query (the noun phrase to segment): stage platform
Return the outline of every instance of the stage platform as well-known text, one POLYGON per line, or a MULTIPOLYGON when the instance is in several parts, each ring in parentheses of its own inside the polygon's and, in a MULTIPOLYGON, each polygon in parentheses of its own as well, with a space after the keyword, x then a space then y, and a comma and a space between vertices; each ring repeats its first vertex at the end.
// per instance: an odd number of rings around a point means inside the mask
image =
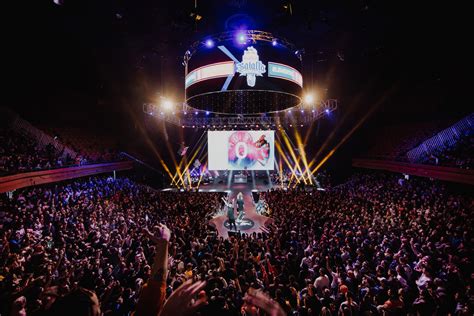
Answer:
MULTIPOLYGON (((259 175, 259 176, 248 174, 246 183, 234 182, 234 174, 230 174, 229 176, 221 176, 212 180, 212 182, 208 183, 201 181, 199 188, 199 192, 228 192, 228 190, 248 190, 267 191, 273 188, 280 188, 280 185, 272 184, 268 176, 264 175, 259 175)), ((162 191, 178 191, 178 189, 169 187, 162 191)), ((193 184, 193 188, 194 186, 197 184, 193 184)))
MULTIPOLYGON (((247 183, 237 183, 228 179, 218 179, 214 181, 214 183, 203 186, 198 189, 202 192, 225 192, 229 193, 231 199, 235 198, 239 192, 242 192, 244 199, 244 206, 245 214, 241 222, 236 220, 237 229, 231 231, 250 234, 263 232, 265 229, 265 225, 271 223, 272 219, 261 215, 257 214, 252 194, 254 192, 267 191, 274 187, 268 179, 251 176, 249 174, 247 183)), ((213 218, 209 223, 210 225, 216 228, 219 235, 225 238, 229 238, 229 232, 231 232, 226 214, 213 218)), ((238 216, 237 209, 235 215, 236 219, 238 216)))
MULTIPOLYGON (((232 232, 237 232, 249 234, 262 232, 265 230, 265 226, 273 221, 271 218, 257 214, 253 199, 251 186, 240 184, 236 184, 235 186, 231 186, 230 191, 230 199, 235 198, 239 192, 242 192, 244 197, 244 205, 245 215, 240 224, 236 219, 237 230, 232 230, 232 232)), ((228 239, 230 230, 228 221, 226 215, 221 215, 210 220, 209 224, 217 229, 218 235, 228 239)), ((238 215, 237 210, 234 214, 237 220, 238 215)))
MULTIPOLYGON (((228 229, 229 227, 226 215, 217 216, 210 220, 209 224, 214 227, 215 227, 219 235, 225 238, 229 238, 229 232, 237 232, 249 234, 263 232, 265 229, 265 225, 270 224, 273 220, 271 218, 257 214, 255 205, 253 199, 252 192, 258 192, 267 191, 273 188, 278 188, 278 186, 273 185, 268 179, 249 176, 247 183, 235 183, 223 177, 214 180, 213 183, 199 186, 199 192, 225 192, 229 194, 231 199, 236 197, 240 191, 244 196, 244 203, 245 215, 241 223, 236 223, 237 227, 237 231, 228 229)), ((237 219, 238 215, 237 211, 235 211, 235 218, 237 219)), ((178 190, 169 188, 167 191, 178 190)))

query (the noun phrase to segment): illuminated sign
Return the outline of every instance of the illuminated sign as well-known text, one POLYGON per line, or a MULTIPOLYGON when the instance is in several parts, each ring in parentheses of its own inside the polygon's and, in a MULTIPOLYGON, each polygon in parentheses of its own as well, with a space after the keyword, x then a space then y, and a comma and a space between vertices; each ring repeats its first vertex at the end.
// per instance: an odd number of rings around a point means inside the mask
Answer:
POLYGON ((235 65, 233 61, 229 61, 227 62, 223 62, 207 65, 196 69, 192 71, 186 76, 185 83, 185 87, 187 88, 193 84, 197 83, 201 81, 216 78, 222 77, 226 77, 234 74, 235 70, 235 65))
MULTIPOLYGON (((244 51, 242 58, 242 62, 239 62, 223 45, 218 47, 233 60, 206 65, 195 69, 188 73, 185 79, 185 88, 205 80, 224 77, 228 77, 224 89, 225 91, 230 80, 237 71, 241 76, 246 76, 247 82, 247 86, 254 87, 256 83, 256 76, 263 76, 267 71, 267 67, 263 62, 259 60, 259 56, 257 50, 251 46, 244 51)), ((297 84, 302 88, 303 82, 301 73, 291 66, 280 63, 268 61, 268 77, 287 80, 297 84)))
POLYGON ((303 85, 302 77, 301 73, 292 67, 280 63, 270 62, 268 64, 268 76, 271 77, 283 79, 291 81, 297 84, 302 87, 303 85))
POLYGON ((258 53, 256 49, 251 46, 244 51, 242 58, 242 62, 237 63, 237 72, 239 72, 241 76, 246 76, 247 80, 247 85, 251 87, 255 87, 256 76, 262 76, 266 71, 266 67, 259 59, 258 53))

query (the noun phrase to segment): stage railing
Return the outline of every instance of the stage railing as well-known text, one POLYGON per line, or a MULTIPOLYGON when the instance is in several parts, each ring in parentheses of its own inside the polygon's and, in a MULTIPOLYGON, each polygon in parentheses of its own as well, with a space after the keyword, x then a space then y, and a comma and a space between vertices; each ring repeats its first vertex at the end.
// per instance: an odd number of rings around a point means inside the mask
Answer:
POLYGON ((26 187, 31 186, 50 183, 93 175, 117 171, 129 170, 133 168, 133 161, 121 161, 123 162, 106 163, 80 166, 56 169, 30 172, 23 173, 1 177, 0 178, 0 193, 7 192, 26 187))
POLYGON ((406 163, 401 162, 366 159, 354 159, 352 162, 353 167, 382 170, 412 175, 416 176, 425 177, 447 181, 467 184, 474 185, 474 170, 469 170, 456 168, 427 165, 406 163))

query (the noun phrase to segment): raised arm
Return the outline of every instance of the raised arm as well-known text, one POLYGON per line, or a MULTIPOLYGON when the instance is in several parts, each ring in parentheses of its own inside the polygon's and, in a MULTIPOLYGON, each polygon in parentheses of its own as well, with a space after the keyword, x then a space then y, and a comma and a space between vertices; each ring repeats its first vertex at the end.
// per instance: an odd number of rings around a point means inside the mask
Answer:
POLYGON ((142 289, 136 309, 135 316, 156 316, 162 309, 166 295, 166 282, 168 262, 168 248, 170 236, 170 231, 163 223, 156 227, 157 234, 153 235, 147 228, 143 230, 144 234, 156 244, 156 251, 150 277, 147 283, 142 289))

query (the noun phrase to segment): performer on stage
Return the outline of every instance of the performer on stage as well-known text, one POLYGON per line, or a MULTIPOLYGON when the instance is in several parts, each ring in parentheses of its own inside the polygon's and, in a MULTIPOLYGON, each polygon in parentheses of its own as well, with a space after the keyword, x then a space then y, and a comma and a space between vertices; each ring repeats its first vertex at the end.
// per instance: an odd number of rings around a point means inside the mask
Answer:
POLYGON ((232 230, 232 226, 234 226, 234 229, 237 230, 237 227, 235 221, 234 209, 235 199, 232 199, 231 203, 228 199, 226 199, 222 198, 224 202, 227 207, 227 214, 229 225, 229 229, 232 230))
POLYGON ((238 215, 237 222, 241 222, 243 218, 245 213, 244 212, 244 198, 242 192, 239 192, 237 196, 237 203, 238 215))

